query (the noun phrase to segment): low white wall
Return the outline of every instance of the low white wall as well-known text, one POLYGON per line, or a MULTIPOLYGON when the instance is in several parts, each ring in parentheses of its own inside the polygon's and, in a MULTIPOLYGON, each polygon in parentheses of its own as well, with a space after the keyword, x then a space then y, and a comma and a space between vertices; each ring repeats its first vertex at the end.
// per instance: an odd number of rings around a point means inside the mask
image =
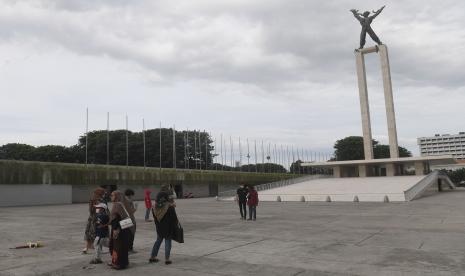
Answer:
POLYGON ((40 185, 16 184, 14 185, 0 185, 0 207, 15 206, 45 205, 60 204, 72 204, 72 185, 52 185, 44 184, 40 185))

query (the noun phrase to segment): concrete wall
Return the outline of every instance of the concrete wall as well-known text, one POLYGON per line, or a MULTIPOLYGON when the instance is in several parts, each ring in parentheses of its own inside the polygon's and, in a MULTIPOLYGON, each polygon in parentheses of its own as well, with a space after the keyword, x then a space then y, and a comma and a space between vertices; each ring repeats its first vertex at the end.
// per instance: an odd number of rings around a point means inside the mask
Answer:
MULTIPOLYGON (((0 187, 7 186, 17 187, 18 192, 29 191, 34 186, 50 185, 43 188, 46 194, 55 194, 57 198, 51 198, 40 193, 43 204, 58 204, 58 197, 66 198, 68 202, 87 202, 93 189, 101 185, 116 185, 120 191, 131 187, 135 192, 135 200, 142 200, 144 188, 150 188, 155 192, 159 190, 161 185, 165 184, 182 186, 183 194, 191 193, 196 197, 216 196, 218 192, 234 189, 242 182, 253 185, 257 185, 295 177, 297 175, 285 174, 273 174, 217 171, 203 171, 195 170, 146 168, 138 167, 91 165, 56 163, 23 161, 0 160, 0 187), (67 185, 71 195, 64 195, 62 190, 58 189, 58 185, 67 185)), ((3 202, 3 197, 0 197, 0 206, 7 206, 3 202)), ((20 194, 16 193, 13 197, 18 198, 20 194)))
POLYGON ((53 185, 43 184, 39 185, 27 184, 25 185, 0 185, 0 206, 22 206, 50 204, 68 204, 72 203, 72 185, 53 185))

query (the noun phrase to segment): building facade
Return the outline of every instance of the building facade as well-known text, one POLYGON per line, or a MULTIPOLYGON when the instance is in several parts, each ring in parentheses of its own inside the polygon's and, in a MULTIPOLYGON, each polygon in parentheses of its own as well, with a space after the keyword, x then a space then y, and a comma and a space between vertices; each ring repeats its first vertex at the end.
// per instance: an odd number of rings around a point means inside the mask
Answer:
POLYGON ((457 159, 465 159, 465 132, 461 132, 457 134, 452 135, 448 134, 443 135, 437 134, 431 137, 421 137, 416 140, 419 146, 421 156, 447 155, 451 155, 457 159))

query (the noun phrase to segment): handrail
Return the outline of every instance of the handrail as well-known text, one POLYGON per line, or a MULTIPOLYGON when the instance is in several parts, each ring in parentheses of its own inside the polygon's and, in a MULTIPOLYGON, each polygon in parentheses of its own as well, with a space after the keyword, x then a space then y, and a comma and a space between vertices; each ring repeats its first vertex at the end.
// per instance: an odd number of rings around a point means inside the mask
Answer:
POLYGON ((442 172, 438 171, 433 171, 433 172, 416 184, 409 189, 404 192, 406 201, 410 201, 414 199, 430 186, 433 184, 437 183, 437 179, 445 180, 451 189, 455 189, 455 185, 454 185, 446 174, 442 172))

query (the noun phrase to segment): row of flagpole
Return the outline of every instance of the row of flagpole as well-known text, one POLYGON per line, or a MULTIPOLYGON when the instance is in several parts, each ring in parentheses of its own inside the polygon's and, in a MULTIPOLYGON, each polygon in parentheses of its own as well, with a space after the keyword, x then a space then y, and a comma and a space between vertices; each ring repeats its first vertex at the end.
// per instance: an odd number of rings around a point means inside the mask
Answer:
MULTIPOLYGON (((301 148, 294 149, 294 146, 284 145, 282 144, 278 146, 275 142, 273 148, 271 142, 268 142, 268 149, 266 152, 266 145, 263 140, 259 141, 259 151, 257 151, 257 140, 253 140, 253 163, 250 163, 251 155, 249 139, 246 138, 247 155, 245 156, 247 160, 247 171, 250 172, 251 165, 255 165, 255 172, 264 172, 259 170, 258 165, 264 166, 271 164, 276 164, 281 166, 285 169, 291 171, 291 165, 298 161, 305 162, 317 162, 331 160, 330 154, 313 151, 301 148), (257 153, 261 150, 261 156, 257 153)), ((242 172, 243 161, 241 138, 238 136, 238 150, 234 150, 234 144, 232 136, 229 136, 229 157, 226 141, 221 132, 219 142, 216 137, 210 141, 213 143, 213 151, 210 169, 214 170, 223 169, 224 166, 228 166, 233 169, 239 167, 242 172), (239 157, 238 161, 235 157, 239 157)), ((195 157, 195 169, 202 169, 202 162, 201 133, 205 133, 205 169, 208 169, 208 157, 209 149, 208 133, 194 130, 194 155, 199 157, 199 165, 195 157)), ((190 168, 189 159, 190 154, 189 147, 189 128, 183 135, 184 155, 184 164, 185 168, 190 168)), ((106 138, 106 164, 110 166, 110 113, 107 111, 106 138)), ((125 117, 126 145, 126 166, 129 167, 129 123, 127 113, 125 117)), ((86 107, 86 127, 85 150, 85 164, 88 165, 88 144, 89 122, 89 111, 86 107)), ((144 169, 146 166, 146 136, 145 119, 142 119, 143 159, 144 169)), ((174 124, 172 130, 172 142, 173 168, 176 169, 176 129, 174 124)), ((159 138, 159 168, 162 169, 162 125, 160 121, 159 128, 160 133, 159 138)), ((267 168, 261 168, 263 171, 267 168)))

